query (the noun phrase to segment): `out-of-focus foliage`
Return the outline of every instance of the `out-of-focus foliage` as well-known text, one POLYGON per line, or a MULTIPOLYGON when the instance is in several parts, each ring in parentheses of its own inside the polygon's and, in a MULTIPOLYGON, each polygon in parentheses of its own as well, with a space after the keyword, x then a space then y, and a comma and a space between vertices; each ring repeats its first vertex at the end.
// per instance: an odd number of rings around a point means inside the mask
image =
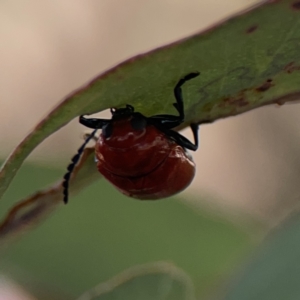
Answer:
POLYGON ((87 292, 76 300, 101 300, 126 299, 131 300, 135 299, 152 300, 196 300, 192 283, 189 277, 181 270, 168 263, 156 263, 147 265, 137 266, 129 269, 110 280, 99 285, 87 292))
MULTIPOLYGON (((102 179, 76 197, 72 197, 69 204, 60 208, 54 215, 32 232, 26 234, 23 239, 3 249, 1 257, 1 271, 11 273, 19 280, 27 285, 30 277, 34 283, 38 280, 64 291, 75 297, 97 284, 110 278, 132 266, 155 261, 170 261, 185 271, 191 278, 199 295, 207 293, 220 280, 226 278, 233 268, 252 247, 252 243, 249 234, 221 217, 218 217, 204 211, 195 211, 174 198, 158 201, 141 201, 130 199, 122 195, 102 179), (12 271, 11 264, 19 267, 23 272, 12 271)), ((21 170, 8 193, 4 197, 6 209, 17 198, 34 190, 52 180, 59 178, 64 172, 26 165, 21 170)))
POLYGON ((258 248, 247 266, 238 272, 235 277, 232 285, 226 296, 221 299, 232 300, 263 300, 267 299, 278 300, 286 299, 287 300, 296 300, 300 298, 300 288, 299 284, 300 272, 299 264, 300 258, 300 223, 299 214, 297 213, 290 218, 271 232, 262 245, 258 248))

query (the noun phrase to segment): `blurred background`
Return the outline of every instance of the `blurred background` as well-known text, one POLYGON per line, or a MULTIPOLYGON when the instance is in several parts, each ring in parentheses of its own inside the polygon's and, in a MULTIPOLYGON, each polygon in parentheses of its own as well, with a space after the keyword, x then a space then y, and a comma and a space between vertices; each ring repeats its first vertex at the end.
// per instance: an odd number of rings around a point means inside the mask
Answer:
MULTIPOLYGON (((1 143, 0 157, 3 161, 8 154, 40 120, 68 94, 83 85, 95 76, 127 58, 198 32, 258 2, 250 0, 230 0, 226 1, 206 0, 155 0, 151 1, 131 0, 120 1, 112 0, 1 0, 0 5, 0 139, 1 143)), ((273 224, 296 204, 300 195, 298 180, 300 169, 300 160, 297 155, 300 143, 299 105, 286 105, 280 107, 271 106, 252 111, 245 114, 202 126, 200 130, 200 148, 194 155, 197 166, 197 176, 192 185, 179 197, 197 209, 197 215, 205 211, 203 218, 211 228, 219 224, 218 231, 221 238, 221 228, 225 223, 234 238, 227 247, 237 247, 235 242, 243 249, 249 249, 251 238, 236 226, 246 217, 259 223, 273 224)), ((18 275, 20 271, 10 271, 23 264, 21 273, 32 268, 32 273, 44 270, 40 264, 44 256, 37 258, 46 248, 56 252, 62 261, 71 259, 65 246, 72 249, 72 244, 64 245, 64 237, 53 240, 53 228, 59 232, 64 221, 69 223, 71 233, 73 220, 79 221, 77 229, 86 226, 82 236, 89 234, 86 240, 97 239, 97 234, 90 230, 106 229, 114 223, 104 223, 105 215, 113 214, 115 207, 107 201, 98 209, 106 211, 99 216, 90 216, 99 201, 90 200, 88 204, 76 204, 71 208, 81 213, 80 220, 74 212, 59 212, 29 237, 30 242, 18 244, 7 252, 4 260, 3 269, 18 275), (37 239, 41 248, 32 248, 37 239), (27 254, 36 253, 29 261, 27 254), (90 211, 82 213, 88 205, 90 211), (99 224, 92 222, 99 219, 99 224), (92 219, 86 222, 84 218, 92 219)), ((7 208, 15 200, 46 185, 60 177, 70 158, 82 142, 83 128, 75 120, 49 138, 30 156, 29 161, 35 165, 25 166, 6 197, 7 208)), ((123 210, 130 214, 137 208, 139 217, 151 218, 137 202, 127 202, 104 183, 108 198, 118 198, 118 210, 123 216, 123 210)), ((157 259, 169 259, 167 250, 166 255, 148 258, 128 260, 128 264, 116 263, 118 267, 112 268, 99 279, 104 280, 132 264, 157 259)), ((159 212, 179 209, 180 203, 172 204, 168 202, 151 206, 156 216, 159 212)), ((44 272, 42 283, 47 277, 51 283, 57 271, 53 262, 53 272, 44 272)), ((79 197, 92 198, 93 193, 100 193, 96 185, 79 197)), ((79 247, 82 237, 74 236, 73 247, 79 247)), ((109 248, 103 250, 100 242, 99 247, 106 253, 98 254, 105 257, 114 252, 109 248)), ((218 270, 212 275, 214 279, 229 267, 225 264, 223 271, 218 270)), ((76 290, 75 294, 93 284, 89 282, 76 290)), ((90 262, 82 262, 86 268, 94 266, 90 256, 90 262)), ((66 272, 65 276, 75 276, 71 269, 58 272, 66 272)), ((195 210, 190 210, 185 220, 190 219, 195 210)), ((76 256, 71 263, 78 262, 84 257, 76 256)), ((111 245, 115 242, 107 237, 107 243, 111 245)), ((129 232, 135 228, 127 224, 129 232)), ((166 225, 162 214, 162 226, 166 225)), ((188 137, 190 132, 184 132, 188 137)))

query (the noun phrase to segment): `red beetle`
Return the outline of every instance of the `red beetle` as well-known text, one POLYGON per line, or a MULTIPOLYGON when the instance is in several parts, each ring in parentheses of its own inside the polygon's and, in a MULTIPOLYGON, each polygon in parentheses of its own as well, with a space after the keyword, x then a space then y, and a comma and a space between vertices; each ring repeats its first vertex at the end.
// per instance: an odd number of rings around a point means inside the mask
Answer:
POLYGON ((70 176, 86 145, 94 136, 98 129, 103 129, 96 142, 95 151, 97 166, 100 173, 125 195, 142 200, 164 198, 175 194, 185 189, 191 182, 195 174, 195 165, 191 156, 187 153, 186 148, 195 151, 198 147, 198 124, 190 124, 194 136, 195 144, 191 143, 188 139, 172 129, 184 122, 184 107, 181 86, 187 81, 198 76, 198 71, 187 75, 178 81, 174 89, 174 94, 177 102, 173 104, 180 116, 163 114, 147 117, 138 112, 134 112, 134 108, 127 104, 125 108, 111 109, 112 119, 87 118, 80 116, 79 122, 89 128, 94 129, 73 158, 64 177, 64 202, 68 203, 68 189, 70 176))

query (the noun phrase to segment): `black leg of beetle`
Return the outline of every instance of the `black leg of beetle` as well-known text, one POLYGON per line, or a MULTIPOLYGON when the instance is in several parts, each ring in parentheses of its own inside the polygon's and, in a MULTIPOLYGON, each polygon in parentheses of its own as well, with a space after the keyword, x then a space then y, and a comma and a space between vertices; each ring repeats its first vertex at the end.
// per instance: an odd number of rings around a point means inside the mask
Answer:
POLYGON ((94 138, 95 134, 98 129, 95 129, 87 138, 80 148, 78 150, 76 156, 75 154, 71 160, 71 162, 67 168, 68 172, 64 175, 64 180, 62 185, 64 189, 63 188, 63 193, 64 197, 63 200, 66 205, 68 202, 68 195, 69 183, 72 173, 82 154, 84 149, 90 140, 94 138))
POLYGON ((176 143, 184 148, 194 151, 196 151, 198 148, 198 128, 199 128, 197 124, 191 124, 190 126, 192 130, 195 142, 195 144, 194 144, 186 138, 179 133, 173 130, 164 127, 162 126, 158 128, 169 137, 171 137, 176 143))
POLYGON ((181 79, 179 80, 174 89, 174 94, 177 102, 172 104, 175 107, 179 114, 179 116, 169 115, 163 114, 165 115, 156 115, 149 118, 148 117, 149 122, 153 124, 154 125, 158 125, 158 126, 162 125, 168 128, 169 129, 171 129, 180 125, 184 120, 184 105, 182 95, 182 90, 181 88, 183 84, 189 80, 195 78, 201 73, 197 72, 193 72, 188 74, 181 79))
POLYGON ((199 129, 199 125, 195 123, 192 123, 190 126, 193 134, 194 140, 194 146, 197 148, 195 149, 196 151, 199 145, 198 133, 199 129))
POLYGON ((198 72, 193 72, 188 74, 179 80, 174 89, 174 95, 177 102, 172 105, 177 109, 180 118, 183 122, 184 118, 184 107, 182 95, 182 88, 181 90, 182 85, 191 79, 195 78, 195 77, 199 76, 200 73, 198 72))
POLYGON ((96 129, 101 129, 102 127, 110 122, 110 120, 105 119, 89 118, 91 119, 85 118, 82 114, 79 119, 79 122, 83 125, 89 128, 96 129))

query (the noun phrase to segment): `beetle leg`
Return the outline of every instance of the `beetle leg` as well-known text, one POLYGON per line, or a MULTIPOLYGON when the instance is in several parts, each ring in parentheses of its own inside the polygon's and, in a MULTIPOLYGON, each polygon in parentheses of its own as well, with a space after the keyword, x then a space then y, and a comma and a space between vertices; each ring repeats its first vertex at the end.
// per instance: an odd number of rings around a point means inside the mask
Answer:
POLYGON ((168 132, 168 136, 175 140, 178 145, 182 146, 182 147, 190 150, 195 151, 197 150, 198 146, 194 144, 182 135, 175 131, 171 130, 168 132))
POLYGON ((104 125, 108 124, 111 120, 107 119, 87 118, 85 118, 82 114, 79 118, 79 122, 83 125, 89 128, 96 129, 101 129, 104 125))
POLYGON ((193 72, 188 74, 179 80, 174 89, 174 95, 177 103, 173 103, 174 108, 175 107, 179 114, 179 116, 165 114, 153 116, 147 119, 155 125, 168 127, 166 128, 171 129, 180 125, 184 120, 184 105, 182 95, 182 91, 181 87, 182 87, 184 83, 196 77, 201 73, 197 72, 193 72))
POLYGON ((158 115, 154 116, 147 118, 148 123, 153 125, 159 127, 159 128, 164 127, 168 129, 171 129, 178 126, 182 123, 182 119, 181 121, 178 116, 170 115, 158 115))
POLYGON ((168 133, 170 137, 174 139, 178 145, 182 146, 182 147, 190 150, 195 151, 198 149, 198 144, 194 144, 189 140, 179 133, 175 131, 171 130, 169 131, 172 131, 168 133))
POLYGON ((172 105, 178 110, 180 120, 184 121, 184 107, 182 95, 182 91, 181 87, 184 86, 182 85, 191 79, 195 78, 195 77, 199 76, 200 73, 198 72, 193 72, 188 74, 179 80, 174 89, 174 95, 177 102, 172 105))
POLYGON ((194 144, 182 135, 179 133, 173 130, 163 127, 158 127, 159 129, 169 137, 170 137, 177 142, 176 143, 184 148, 186 148, 190 150, 195 151, 198 149, 198 131, 199 127, 198 124, 194 124, 194 123, 190 125, 190 126, 192 130, 194 138, 194 144))
MULTIPOLYGON (((90 137, 90 135, 93 133, 89 132, 85 132, 84 134, 83 132, 82 138, 85 140, 90 137)), ((95 136, 95 134, 92 138, 93 141, 96 142, 97 142, 97 141, 99 137, 100 136, 95 136)))
POLYGON ((78 150, 71 160, 71 163, 68 165, 67 170, 68 171, 64 176, 64 180, 62 184, 63 188, 64 188, 63 193, 64 197, 63 200, 66 205, 68 202, 68 195, 69 183, 72 173, 82 154, 84 149, 90 140, 93 139, 98 129, 95 129, 86 139, 84 143, 82 145, 78 150))
POLYGON ((197 148, 195 149, 196 151, 199 145, 198 133, 199 129, 199 125, 195 123, 192 123, 190 126, 191 129, 193 134, 194 140, 194 146, 197 148))

